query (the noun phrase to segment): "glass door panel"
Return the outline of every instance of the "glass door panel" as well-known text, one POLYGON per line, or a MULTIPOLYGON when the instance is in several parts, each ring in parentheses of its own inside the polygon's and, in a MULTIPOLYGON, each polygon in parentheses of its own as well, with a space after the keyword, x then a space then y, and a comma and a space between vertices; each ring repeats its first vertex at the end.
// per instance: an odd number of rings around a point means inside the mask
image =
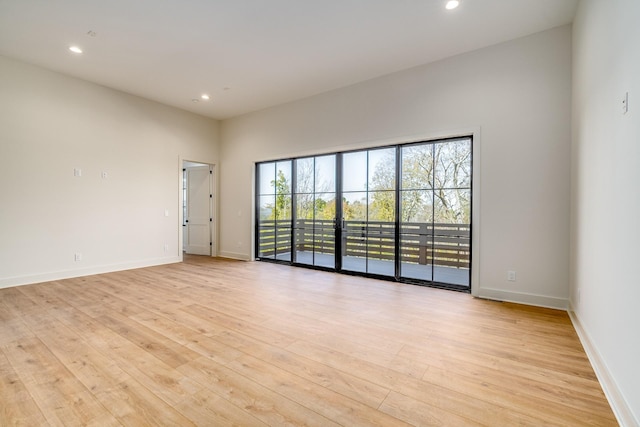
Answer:
POLYGON ((275 200, 275 188, 274 184, 275 172, 275 162, 272 163, 260 164, 258 172, 259 190, 258 201, 259 199, 258 210, 258 257, 275 259, 275 220, 274 216, 275 200))
POLYGON ((291 223, 292 215, 291 171, 292 161, 280 161, 260 164, 258 171, 258 206, 257 249, 258 257, 291 261, 291 223))
POLYGON ((315 216, 313 233, 314 247, 314 265, 331 268, 335 268, 335 230, 334 226, 336 197, 335 193, 317 193, 315 201, 315 216))
POLYGON ((342 182, 343 186, 342 199, 342 269, 346 270, 394 277, 395 273, 395 239, 396 171, 395 148, 382 148, 343 154, 342 182))
POLYGON ((425 143, 401 147, 401 228, 400 233, 401 277, 442 283, 468 288, 470 281, 470 235, 471 213, 471 138, 437 143, 425 143))
POLYGON ((296 212, 294 222, 295 262, 309 265, 313 265, 313 254, 314 206, 314 176, 315 162, 313 157, 297 159, 295 168, 296 176, 294 193, 296 201, 296 212))
POLYGON ((434 203, 433 281, 466 287, 470 286, 470 239, 471 217, 471 139, 461 139, 453 141, 442 142, 433 144, 433 175, 434 203))
POLYGON ((329 268, 335 268, 335 230, 334 225, 336 206, 336 155, 296 159, 296 183, 294 195, 296 202, 296 210, 294 223, 295 257, 295 262, 303 264, 318 266, 329 268))
POLYGON ((470 252, 470 205, 471 191, 467 189, 450 189, 435 192, 434 205, 434 262, 435 266, 433 281, 464 286, 469 286, 470 252))
POLYGON ((275 258, 275 221, 272 219, 273 215, 273 207, 275 203, 275 195, 269 195, 265 196, 259 196, 259 235, 258 256, 261 258, 275 258))
POLYGON ((367 226, 367 244, 368 272, 374 274, 389 276, 395 276, 395 190, 391 191, 374 191, 368 193, 369 199, 368 205, 369 211, 367 226))
POLYGON ((366 247, 367 225, 367 192, 343 192, 342 205, 343 216, 344 220, 342 224, 342 269, 345 270, 359 272, 367 272, 367 267, 366 259, 367 255, 366 247))
POLYGON ((342 212, 343 218, 341 226, 342 230, 342 270, 366 273, 367 269, 367 250, 366 246, 367 228, 367 210, 368 198, 366 190, 368 186, 367 155, 366 151, 343 153, 342 164, 342 212))
POLYGON ((367 248, 367 273, 395 277, 395 253, 396 239, 395 234, 396 222, 396 147, 368 150, 368 183, 367 248))
POLYGON ((401 276, 408 278, 422 280, 432 280, 433 276, 432 254, 433 232, 432 220, 433 216, 433 190, 401 189, 400 242, 401 276))
POLYGON ((292 187, 291 183, 292 167, 292 161, 280 161, 275 163, 275 178, 272 185, 275 189, 275 201, 272 216, 275 220, 275 258, 281 260, 290 261, 292 256, 291 237, 292 203, 292 187))
POLYGON ((429 281, 433 279, 433 174, 433 144, 417 144, 403 147, 401 151, 401 177, 400 232, 401 276, 406 278, 429 281))

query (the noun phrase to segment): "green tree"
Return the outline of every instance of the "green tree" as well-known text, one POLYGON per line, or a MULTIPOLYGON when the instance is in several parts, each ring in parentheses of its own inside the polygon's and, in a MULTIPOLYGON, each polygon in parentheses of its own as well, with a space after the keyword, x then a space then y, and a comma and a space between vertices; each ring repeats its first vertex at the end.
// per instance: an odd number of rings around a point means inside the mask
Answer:
POLYGON ((396 174, 395 167, 396 161, 395 150, 384 150, 385 156, 377 163, 371 179, 371 183, 369 188, 370 194, 368 218, 371 221, 382 221, 391 222, 395 221, 395 207, 396 203, 395 186, 396 174))
POLYGON ((271 185, 275 188, 276 193, 275 202, 275 206, 268 206, 271 210, 271 215, 269 219, 278 220, 291 219, 291 194, 289 182, 282 170, 279 170, 276 179, 271 181, 271 185))
POLYGON ((360 200, 356 200, 351 203, 347 198, 343 198, 343 215, 344 219, 348 221, 355 220, 366 220, 367 216, 367 204, 360 200))
MULTIPOLYGON (((400 217, 403 222, 470 223, 471 146, 467 140, 452 142, 416 145, 403 147, 402 154, 400 217)), ((390 152, 387 159, 378 163, 374 173, 370 190, 372 195, 369 205, 369 219, 381 221, 393 221, 395 217, 395 205, 394 192, 381 191, 395 188, 395 157, 390 152)))

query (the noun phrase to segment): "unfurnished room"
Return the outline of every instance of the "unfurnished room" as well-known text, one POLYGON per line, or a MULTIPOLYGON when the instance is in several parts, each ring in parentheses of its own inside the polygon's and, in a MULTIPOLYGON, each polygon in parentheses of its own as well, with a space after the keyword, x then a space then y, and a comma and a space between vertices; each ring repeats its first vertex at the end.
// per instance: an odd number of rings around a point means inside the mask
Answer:
POLYGON ((636 269, 640 236, 640 103, 640 2, 636 0, 139 0, 0 0, 0 425, 53 426, 372 426, 640 426, 640 283, 636 269))

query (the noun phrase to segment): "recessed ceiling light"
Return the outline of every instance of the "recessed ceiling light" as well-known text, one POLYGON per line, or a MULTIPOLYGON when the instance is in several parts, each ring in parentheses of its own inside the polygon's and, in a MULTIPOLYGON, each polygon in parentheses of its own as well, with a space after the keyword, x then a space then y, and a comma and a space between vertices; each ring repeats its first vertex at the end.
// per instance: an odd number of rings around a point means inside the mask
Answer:
POLYGON ((456 8, 459 6, 460 2, 459 0, 449 0, 446 5, 446 9, 451 10, 456 8))
POLYGON ((202 94, 201 97, 204 101, 205 99, 205 101, 210 99, 210 96, 206 94, 202 94))
POLYGON ((72 52, 79 54, 83 53, 82 49, 77 46, 70 46, 69 49, 72 52))
POLYGON ((193 98, 192 101, 194 103, 198 103, 200 100, 196 98, 193 98))

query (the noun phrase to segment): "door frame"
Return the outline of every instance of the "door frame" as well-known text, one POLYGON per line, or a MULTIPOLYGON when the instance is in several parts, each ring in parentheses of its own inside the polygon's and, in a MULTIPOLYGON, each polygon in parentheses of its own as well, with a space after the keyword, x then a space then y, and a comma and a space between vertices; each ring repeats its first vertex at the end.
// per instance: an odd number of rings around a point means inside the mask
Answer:
POLYGON ((192 160, 180 157, 179 162, 179 175, 178 226, 178 243, 180 260, 183 261, 185 230, 184 205, 185 201, 183 187, 184 170, 190 166, 208 166, 210 171, 209 179, 210 195, 210 213, 212 220, 210 224, 211 251, 209 256, 214 257, 218 256, 219 246, 219 233, 218 184, 219 180, 218 175, 218 168, 215 162, 192 160))
MULTIPOLYGON (((274 161, 292 160, 303 157, 315 157, 333 154, 342 154, 357 151, 419 143, 435 142, 445 140, 453 140, 461 138, 470 138, 472 151, 471 167, 472 171, 470 249, 470 267, 469 286, 464 290, 474 296, 478 296, 480 271, 479 241, 480 237, 480 196, 481 181, 480 176, 481 130, 479 126, 474 126, 451 132, 438 132, 427 135, 422 135, 399 138, 393 138, 375 143, 371 141, 342 147, 333 147, 329 150, 309 152, 290 153, 290 157, 277 159, 273 158, 255 159, 252 168, 252 221, 251 244, 250 260, 256 260, 257 256, 258 238, 257 224, 258 218, 258 208, 256 195, 257 169, 256 164, 274 161)), ((413 283, 411 279, 382 277, 376 275, 355 273, 343 270, 341 260, 337 259, 334 268, 330 269, 290 262, 287 264, 316 269, 335 271, 344 274, 352 274, 398 281, 406 283, 413 283)), ((342 169, 342 164, 336 166, 336 176, 342 169)), ((455 287, 447 288, 454 290, 463 290, 455 287)), ((436 283, 425 285, 438 287, 436 283)), ((340 244, 336 249, 336 256, 340 248, 340 244)), ((339 160, 341 164, 341 156, 337 156, 339 160)), ((341 188, 335 189, 341 193, 341 188)), ((336 184, 340 186, 340 179, 336 184)), ((336 215, 342 213, 337 210, 336 215)), ((400 262, 397 255, 396 262, 400 262)), ((398 227, 396 227, 396 234, 398 233, 398 227)), ((340 234, 337 229, 336 235, 340 234)), ((272 260, 263 258, 268 261, 272 260)), ((396 236, 396 244, 398 240, 396 236)))

